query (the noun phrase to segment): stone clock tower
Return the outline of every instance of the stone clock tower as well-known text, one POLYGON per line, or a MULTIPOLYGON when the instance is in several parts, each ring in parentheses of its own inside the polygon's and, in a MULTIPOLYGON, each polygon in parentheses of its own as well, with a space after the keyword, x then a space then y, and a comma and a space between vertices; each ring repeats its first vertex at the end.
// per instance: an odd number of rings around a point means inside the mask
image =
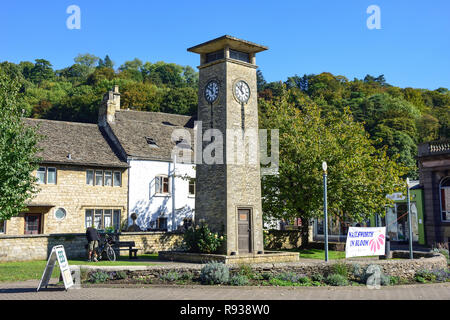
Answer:
POLYGON ((196 222, 203 218, 212 230, 226 235, 226 255, 263 254, 263 242, 259 142, 257 133, 258 123, 257 88, 255 54, 268 49, 267 47, 226 35, 190 48, 188 51, 200 54, 199 79, 198 121, 201 121, 201 131, 198 125, 196 159, 196 191, 195 212, 196 222), (210 152, 212 146, 223 145, 223 150, 214 149, 210 152), (237 147, 240 139, 244 142, 242 148, 237 147), (251 151, 251 145, 256 146, 256 152, 251 151), (209 160, 207 155, 213 155, 214 161, 209 160), (249 131, 257 135, 246 135, 249 131), (233 161, 229 161, 232 152, 233 161))

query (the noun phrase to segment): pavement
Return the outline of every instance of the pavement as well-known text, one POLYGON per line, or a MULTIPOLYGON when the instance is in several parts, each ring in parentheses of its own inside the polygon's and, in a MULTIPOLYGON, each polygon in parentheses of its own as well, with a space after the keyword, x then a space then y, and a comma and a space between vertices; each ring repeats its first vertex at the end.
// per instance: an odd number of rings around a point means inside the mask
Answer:
POLYGON ((65 290, 61 285, 56 285, 58 279, 51 279, 49 286, 37 292, 38 280, 8 283, 0 283, 0 300, 135 300, 261 300, 450 300, 450 283, 419 284, 390 286, 377 289, 370 289, 365 286, 345 287, 239 287, 217 286, 183 286, 129 285, 121 287, 115 286, 83 286, 82 288, 65 290))

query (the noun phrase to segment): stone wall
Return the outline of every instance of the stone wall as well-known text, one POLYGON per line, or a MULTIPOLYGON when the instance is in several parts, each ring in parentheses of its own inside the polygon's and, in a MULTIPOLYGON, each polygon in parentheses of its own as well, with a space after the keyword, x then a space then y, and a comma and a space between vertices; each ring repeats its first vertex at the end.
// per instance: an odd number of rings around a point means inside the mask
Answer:
MULTIPOLYGON (((423 257, 416 259, 387 260, 365 259, 334 260, 327 262, 321 261, 317 261, 278 263, 265 263, 250 265, 254 272, 258 274, 267 273, 278 274, 286 272, 296 272, 294 273, 310 276, 316 273, 327 275, 333 272, 333 264, 338 263, 344 263, 350 266, 358 263, 360 267, 365 269, 370 264, 377 264, 382 268, 385 275, 396 276, 404 280, 413 280, 416 272, 420 270, 444 269, 448 267, 446 259, 442 254, 434 253, 427 257, 423 257)), ((203 264, 181 263, 179 264, 145 266, 113 266, 109 267, 97 266, 80 266, 84 272, 92 272, 102 270, 107 272, 118 271, 125 271, 133 276, 140 275, 154 277, 158 277, 171 271, 184 272, 189 272, 199 277, 203 264)), ((230 265, 230 272, 238 272, 240 265, 230 265)))
POLYGON ((301 232, 298 230, 269 230, 265 237, 265 243, 264 248, 267 249, 274 250, 293 249, 298 248, 302 245, 301 232))
MULTIPOLYGON (((87 243, 86 237, 83 232, 78 234, 60 234, 40 235, 0 236, 0 262, 12 261, 47 260, 52 248, 57 245, 63 245, 69 259, 80 258, 85 258, 87 255, 85 247, 87 243)), ((163 250, 174 250, 180 248, 182 241, 182 234, 162 232, 138 232, 134 233, 123 233, 119 235, 119 241, 135 241, 137 249, 140 249, 137 254, 150 253, 154 253, 163 250)), ((121 251, 121 255, 128 255, 128 251, 121 251)))

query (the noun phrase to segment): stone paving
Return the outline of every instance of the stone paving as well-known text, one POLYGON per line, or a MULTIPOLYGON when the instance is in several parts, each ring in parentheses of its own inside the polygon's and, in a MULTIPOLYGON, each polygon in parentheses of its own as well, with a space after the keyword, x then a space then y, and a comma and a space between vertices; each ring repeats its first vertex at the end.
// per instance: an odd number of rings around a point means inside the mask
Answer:
POLYGON ((199 286, 138 286, 114 287, 108 286, 84 287, 80 289, 71 289, 66 292, 63 287, 54 285, 58 279, 52 279, 48 288, 38 292, 36 290, 39 281, 34 280, 10 283, 0 283, 0 300, 137 300, 450 300, 450 283, 402 285, 386 287, 379 289, 369 289, 365 286, 351 287, 241 287, 199 286))

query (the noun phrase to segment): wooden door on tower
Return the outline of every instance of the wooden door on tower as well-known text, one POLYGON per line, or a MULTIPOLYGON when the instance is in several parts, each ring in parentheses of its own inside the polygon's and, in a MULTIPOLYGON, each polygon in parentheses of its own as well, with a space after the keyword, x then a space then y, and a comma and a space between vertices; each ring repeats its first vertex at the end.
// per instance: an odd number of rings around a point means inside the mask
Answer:
POLYGON ((247 253, 251 252, 251 225, 250 221, 251 217, 251 209, 238 209, 238 249, 239 253, 247 253))

